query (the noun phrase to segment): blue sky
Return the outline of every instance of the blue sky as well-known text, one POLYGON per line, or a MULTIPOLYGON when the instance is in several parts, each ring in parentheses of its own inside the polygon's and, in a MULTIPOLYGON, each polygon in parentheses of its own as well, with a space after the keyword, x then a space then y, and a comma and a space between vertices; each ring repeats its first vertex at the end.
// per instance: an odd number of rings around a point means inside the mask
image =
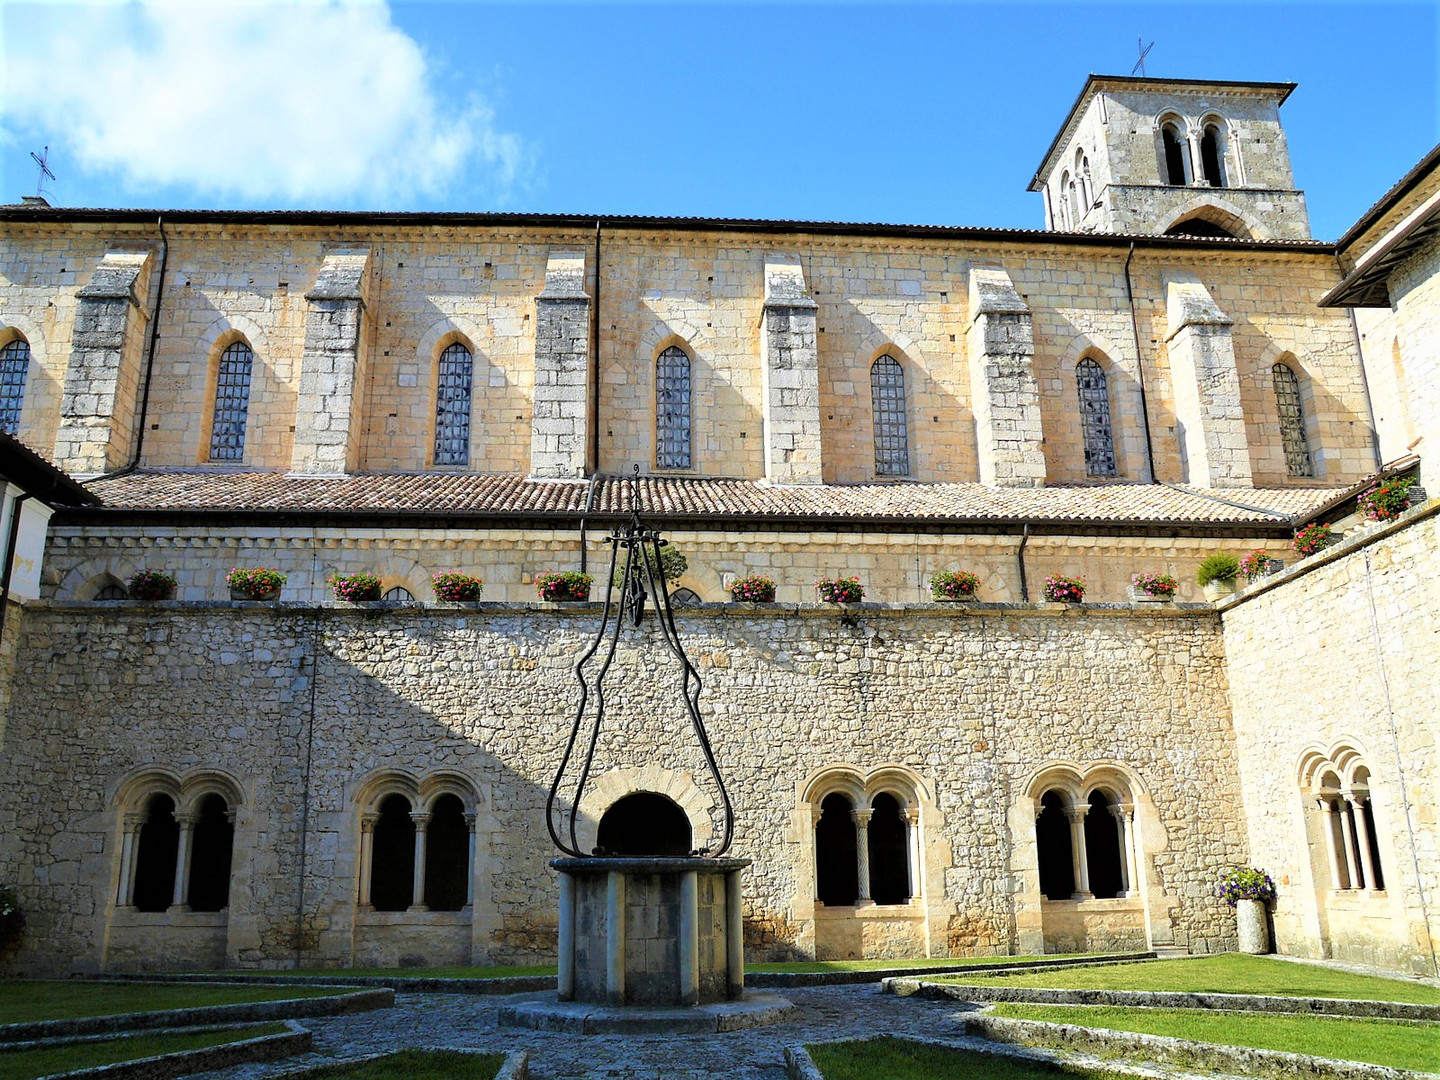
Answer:
POLYGON ((35 190, 30 151, 50 145, 52 203, 69 206, 486 210, 818 219, 1040 227, 1041 201, 1025 187, 1088 72, 1128 74, 1141 37, 1155 43, 1146 65, 1150 76, 1295 81, 1301 85, 1283 109, 1298 184, 1306 191, 1315 236, 1333 239, 1437 141, 1438 6, 1434 3, 1124 4, 548 4, 324 2, 25 4, 0 5, 6 64, 0 78, 0 158, 6 202, 35 190))

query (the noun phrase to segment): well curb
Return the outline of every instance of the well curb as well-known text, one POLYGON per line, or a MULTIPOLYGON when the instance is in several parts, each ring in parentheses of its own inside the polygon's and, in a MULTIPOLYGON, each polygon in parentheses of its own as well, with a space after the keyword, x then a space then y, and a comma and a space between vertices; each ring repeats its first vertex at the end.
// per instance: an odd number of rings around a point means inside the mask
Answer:
POLYGON ((286 1020, 306 1017, 343 1015, 394 1006, 394 991, 387 988, 376 988, 323 997, 284 999, 275 1001, 203 1006, 191 1008, 19 1023, 0 1026, 0 1044, 68 1036, 107 1034, 261 1021, 286 1020))

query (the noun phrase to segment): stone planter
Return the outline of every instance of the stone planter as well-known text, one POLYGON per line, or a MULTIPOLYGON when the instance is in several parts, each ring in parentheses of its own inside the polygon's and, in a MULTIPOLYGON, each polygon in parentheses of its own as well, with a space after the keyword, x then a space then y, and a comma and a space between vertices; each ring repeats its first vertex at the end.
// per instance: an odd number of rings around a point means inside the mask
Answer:
POLYGON ((973 593, 960 596, 954 596, 932 595, 932 601, 938 603, 973 603, 978 601, 978 597, 973 593))
POLYGON ((1130 602, 1159 604, 1173 602, 1174 598, 1173 594, 1161 596, 1151 594, 1133 585, 1127 588, 1127 597, 1130 602))
POLYGON ((1239 945, 1239 952, 1257 955, 1268 954, 1271 950, 1267 918, 1266 906, 1263 901, 1243 899, 1236 902, 1236 910, 1239 945))
POLYGON ((240 589, 230 588, 230 597, 232 601, 255 602, 267 603, 277 600, 280 595, 280 590, 259 594, 251 593, 240 589))
POLYGON ((1235 580, 1215 580, 1203 586, 1203 592, 1206 600, 1213 603, 1234 595, 1236 590, 1235 580))

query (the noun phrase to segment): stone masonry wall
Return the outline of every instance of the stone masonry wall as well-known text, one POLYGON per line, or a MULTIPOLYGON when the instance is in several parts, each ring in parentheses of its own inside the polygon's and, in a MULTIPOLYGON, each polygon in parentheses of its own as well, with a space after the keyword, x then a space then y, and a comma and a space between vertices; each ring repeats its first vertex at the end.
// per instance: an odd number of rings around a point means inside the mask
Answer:
POLYGON ((1436 807, 1440 784, 1440 696, 1434 675, 1440 656, 1436 614, 1440 609, 1440 581, 1433 572, 1440 556, 1440 504, 1433 502, 1399 523, 1365 531, 1288 570, 1260 591, 1250 590, 1222 614, 1251 857, 1274 876, 1280 889, 1273 920, 1281 952, 1321 955, 1436 975, 1440 934, 1440 838, 1436 807), (1316 800, 1301 787, 1301 765, 1309 751, 1326 759, 1347 746, 1367 769, 1385 890, 1333 889, 1316 800))
MULTIPOLYGON (((0 878, 15 882, 31 919, 19 965, 51 971, 137 963, 131 930, 109 914, 118 871, 117 791, 138 769, 223 770, 242 790, 227 930, 227 963, 250 966, 348 962, 361 945, 378 957, 376 916, 355 916, 360 790, 382 770, 456 774, 478 792, 473 959, 502 962, 545 959, 553 952, 556 899, 541 811, 569 719, 572 661, 595 624, 592 613, 501 606, 473 612, 34 606, 23 621, 0 787, 0 878)), ((1017 905, 1034 891, 1028 784, 1047 763, 1112 767, 1130 778, 1140 816, 1144 904, 1117 900, 1148 939, 1213 950, 1232 944, 1231 916, 1210 893, 1220 868, 1246 858, 1218 624, 1213 614, 898 608, 882 610, 713 610, 681 615, 683 640, 704 681, 702 707, 737 810, 734 854, 756 860, 745 885, 753 956, 806 955, 815 942, 810 808, 801 801, 806 779, 841 763, 867 773, 886 765, 913 777, 919 794, 923 893, 890 922, 872 908, 863 935, 877 950, 918 939, 907 929, 918 914, 929 953, 1004 952, 1017 946, 1017 905)), ((610 718, 597 751, 597 782, 623 790, 625 778, 664 774, 714 812, 698 753, 684 731, 674 668, 662 660, 653 620, 621 648, 611 680, 610 718)), ((418 914, 401 930, 412 961, 455 956, 455 916, 418 914)), ((210 955, 215 930, 197 916, 176 915, 163 962, 210 955)))

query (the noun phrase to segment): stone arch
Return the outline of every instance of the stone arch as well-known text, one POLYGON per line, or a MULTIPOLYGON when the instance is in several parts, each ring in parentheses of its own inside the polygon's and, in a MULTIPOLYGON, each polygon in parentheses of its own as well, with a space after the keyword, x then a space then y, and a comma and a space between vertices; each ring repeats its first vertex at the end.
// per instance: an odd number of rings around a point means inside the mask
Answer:
POLYGON ((417 809, 429 810, 440 797, 447 794, 453 795, 460 799, 467 812, 478 813, 481 809, 481 798, 479 792, 469 778, 457 772, 449 771, 439 771, 427 775, 419 784, 417 790, 417 809))
POLYGON ((417 363, 424 376, 423 386, 428 397, 427 461, 431 467, 467 469, 472 462, 476 430, 474 416, 476 393, 489 383, 489 367, 484 354, 477 345, 482 333, 481 328, 462 316, 450 316, 433 322, 417 345, 417 363), (442 356, 453 346, 460 346, 468 353, 470 366, 468 394, 464 400, 463 419, 465 461, 440 461, 440 441, 441 405, 440 388, 442 356))
MULTIPOLYGON (((1301 432, 1310 461, 1310 478, 1323 478, 1330 454, 1320 436, 1321 429, 1319 424, 1320 404, 1316 398, 1318 383, 1311 371, 1303 349, 1290 348, 1270 339, 1257 360, 1255 376, 1262 406, 1261 416, 1270 433, 1279 432, 1283 455, 1284 423, 1275 384, 1275 367, 1282 364, 1295 376, 1301 415, 1301 432)), ((1292 473, 1286 461, 1286 473, 1293 477, 1298 474, 1292 473)))
POLYGON ((1214 194, 1217 189, 1206 189, 1205 193, 1196 195, 1184 201, 1159 230, 1162 234, 1168 233, 1178 225, 1191 220, 1203 220, 1220 227, 1239 239, 1267 240, 1274 238, 1260 221, 1232 202, 1214 194))
POLYGON ((576 820, 576 838, 580 851, 590 851, 596 847, 599 821, 607 809, 625 795, 648 793, 664 796, 678 805, 690 822, 694 847, 698 850, 711 847, 715 836, 713 814, 716 809, 716 801, 697 785, 689 771, 665 769, 655 764, 639 767, 625 767, 614 769, 595 777, 584 793, 576 820))
POLYGON ((422 370, 430 370, 433 384, 433 370, 440 354, 449 345, 457 342, 466 346, 477 360, 477 372, 483 352, 476 344, 487 337, 485 331, 480 324, 462 314, 450 314, 431 323, 417 341, 415 357, 422 370))
POLYGON ((96 592, 112 581, 122 584, 139 569, 139 564, 126 556, 119 555, 112 557, 86 559, 74 565, 62 578, 56 592, 57 600, 80 600, 92 598, 96 592))
POLYGON ((114 804, 122 811, 138 810, 149 796, 157 792, 169 795, 178 807, 181 803, 184 786, 179 773, 161 766, 146 766, 126 774, 117 784, 113 797, 114 804))
POLYGON ((232 774, 220 769, 206 768, 187 772, 181 777, 182 796, 177 805, 181 811, 195 810, 204 798, 210 795, 218 795, 224 799, 229 810, 233 813, 244 803, 242 785, 232 774))
POLYGON ((432 596, 430 572, 414 558, 398 554, 389 554, 377 563, 374 571, 381 579, 382 597, 386 591, 398 586, 407 589, 416 600, 423 601, 432 596))
POLYGON ((655 359, 664 349, 674 345, 681 347, 690 356, 693 364, 711 346, 713 337, 707 328, 699 327, 682 317, 662 316, 656 313, 656 322, 641 335, 635 354, 638 365, 653 365, 655 359))
POLYGON ((1161 184, 1168 186, 1182 186, 1188 184, 1194 177, 1194 164, 1191 156, 1189 135, 1193 124, 1176 104, 1164 104, 1156 111, 1152 126, 1153 135, 1157 157, 1157 170, 1161 184), (1171 129, 1177 147, 1178 161, 1173 161, 1165 138, 1167 128, 1171 129), (1178 179, 1175 174, 1177 164, 1180 175, 1178 179))
MULTIPOLYGON (((1230 153, 1231 141, 1230 125, 1228 120, 1216 110, 1211 109, 1198 116, 1195 129, 1200 133, 1202 141, 1212 127, 1216 132, 1216 150, 1219 172, 1219 183, 1210 185, 1214 188, 1227 188, 1237 186, 1233 173, 1232 158, 1230 153)), ((1210 183, 1203 160, 1196 176, 1203 176, 1210 183)))
POLYGON ((411 771, 397 768, 385 768, 371 771, 359 779, 354 786, 352 801, 363 810, 376 805, 388 795, 397 794, 405 796, 410 802, 413 810, 420 803, 420 781, 411 771))

